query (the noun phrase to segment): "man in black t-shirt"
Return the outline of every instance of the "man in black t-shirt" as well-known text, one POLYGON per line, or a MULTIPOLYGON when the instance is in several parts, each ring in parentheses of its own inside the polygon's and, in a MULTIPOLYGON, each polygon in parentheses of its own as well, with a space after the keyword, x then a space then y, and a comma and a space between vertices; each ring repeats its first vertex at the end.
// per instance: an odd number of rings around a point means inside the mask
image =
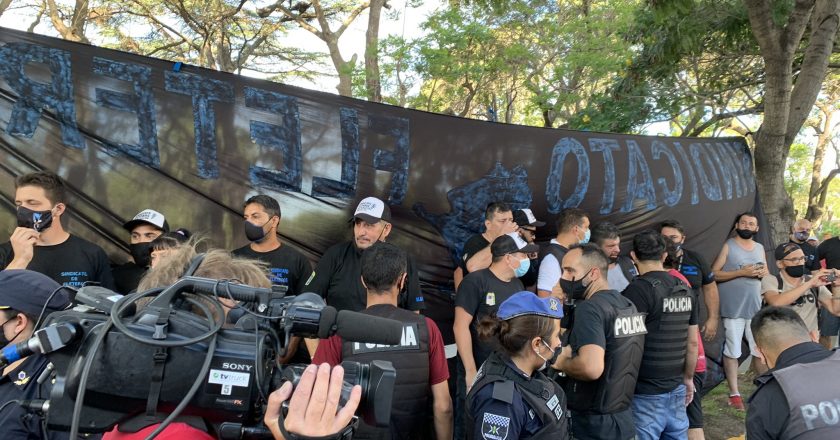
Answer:
POLYGON ((513 219, 513 214, 509 206, 499 201, 488 204, 485 210, 485 232, 471 236, 464 245, 460 265, 455 270, 453 277, 456 290, 464 277, 469 273, 489 267, 492 260, 490 245, 493 240, 502 235, 514 232, 519 228, 513 219))
POLYGON ((810 244, 808 240, 811 234, 812 226, 810 221, 806 219, 798 219, 791 228, 790 240, 789 242, 797 244, 806 256, 805 266, 806 270, 812 272, 821 270, 820 260, 817 257, 817 248, 810 244))
POLYGON ((642 355, 645 334, 644 315, 638 313, 634 304, 615 290, 609 288, 607 278, 609 259, 596 244, 574 244, 565 254, 561 262, 562 272, 560 282, 562 289, 575 304, 571 312, 575 315, 573 327, 569 330, 568 344, 564 346, 553 367, 565 375, 562 385, 567 394, 568 407, 572 414, 572 431, 576 440, 596 440, 605 439, 628 440, 636 436, 631 404, 642 355))
POLYGON ((462 429, 465 425, 464 416, 466 412, 465 398, 474 381, 478 369, 494 349, 492 342, 478 340, 477 323, 484 317, 496 312, 501 303, 517 292, 523 291, 524 287, 517 276, 526 273, 530 262, 527 254, 538 251, 538 246, 521 241, 517 242, 512 236, 506 234, 494 239, 490 247, 492 261, 489 268, 479 270, 468 274, 458 288, 455 299, 455 315, 453 328, 459 357, 456 365, 457 373, 455 408, 456 424, 455 436, 460 439, 463 434, 462 429))
POLYGON ((50 172, 37 172, 20 176, 15 181, 15 203, 17 207, 17 227, 10 237, 10 241, 0 245, 0 268, 9 269, 28 269, 45 274, 60 284, 76 288, 82 287, 86 282, 96 282, 109 289, 114 289, 114 285, 108 257, 100 247, 83 239, 66 232, 61 224, 61 218, 66 210, 65 186, 60 177, 50 172))
POLYGON ((663 264, 666 254, 666 245, 664 237, 654 230, 646 230, 634 235, 632 256, 638 267, 640 275, 628 285, 622 293, 635 304, 638 312, 646 314, 645 323, 648 333, 645 340, 643 357, 633 400, 633 410, 638 439, 686 438, 689 425, 685 407, 693 400, 695 390, 693 378, 698 354, 696 298, 683 283, 665 271, 663 264), (686 402, 676 406, 675 402, 686 402))
MULTIPOLYGON (((825 312, 821 309, 819 312, 819 317, 820 343, 825 347, 830 349, 837 345, 834 340, 838 335, 838 330, 840 330, 840 318, 825 312)), ((817 255, 815 258, 818 264, 821 260, 825 260, 827 269, 840 269, 840 237, 833 237, 823 241, 817 248, 817 255)))
MULTIPOLYGON (((720 315, 719 294, 714 274, 706 260, 698 253, 684 247, 686 237, 684 229, 677 220, 666 220, 660 224, 660 233, 666 238, 671 240, 677 247, 677 258, 674 262, 674 268, 688 280, 698 301, 698 323, 702 323, 701 330, 705 341, 710 342, 716 339, 720 325, 720 315), (699 299, 703 297, 703 303, 699 299)), ((715 352, 720 353, 720 344, 706 344, 705 348, 708 357, 716 357, 715 352)))
POLYGON ((246 239, 250 240, 250 244, 232 251, 235 256, 256 259, 268 264, 269 278, 272 284, 287 287, 287 295, 296 295, 304 292, 305 284, 312 274, 311 262, 300 252, 279 239, 278 231, 281 218, 281 209, 276 199, 266 195, 257 195, 248 199, 244 204, 243 212, 246 239))
POLYGON ((123 226, 130 234, 130 253, 133 260, 119 266, 111 267, 117 292, 124 294, 128 294, 136 289, 141 279, 151 264, 151 242, 162 234, 169 232, 169 226, 164 216, 160 212, 150 209, 146 209, 135 215, 133 219, 127 222, 123 226))
MULTIPOLYGON (((337 244, 327 249, 317 264, 316 268, 303 290, 317 293, 325 298, 327 304, 339 310, 361 311, 366 308, 367 293, 361 281, 361 258, 363 251, 378 241, 386 241, 392 229, 390 208, 380 199, 368 196, 359 203, 352 219, 353 223, 354 239, 337 244)), ((425 308, 424 298, 420 289, 417 270, 412 256, 408 253, 406 291, 401 293, 398 299, 399 307, 417 312, 425 308)))

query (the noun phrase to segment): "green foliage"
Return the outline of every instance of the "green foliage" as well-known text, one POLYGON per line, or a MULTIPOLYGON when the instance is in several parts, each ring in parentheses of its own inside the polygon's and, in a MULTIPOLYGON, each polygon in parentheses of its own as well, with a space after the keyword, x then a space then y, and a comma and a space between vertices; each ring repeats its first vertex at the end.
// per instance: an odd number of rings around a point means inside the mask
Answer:
POLYGON ((785 173, 785 188, 793 200, 794 208, 798 212, 800 217, 804 215, 807 209, 812 167, 814 152, 814 147, 801 143, 795 143, 791 147, 787 162, 785 173))

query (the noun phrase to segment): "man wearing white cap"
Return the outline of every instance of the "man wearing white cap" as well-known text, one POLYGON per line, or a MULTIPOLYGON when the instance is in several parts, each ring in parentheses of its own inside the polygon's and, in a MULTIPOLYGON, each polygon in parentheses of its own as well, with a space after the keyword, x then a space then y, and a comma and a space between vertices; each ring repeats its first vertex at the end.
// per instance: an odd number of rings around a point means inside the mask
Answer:
MULTIPOLYGON (((374 197, 367 197, 359 203, 351 220, 353 224, 353 240, 340 243, 331 247, 324 253, 304 290, 317 293, 326 299, 327 304, 339 310, 361 311, 366 308, 367 293, 361 280, 361 256, 364 251, 378 241, 386 241, 392 229, 390 208, 381 200, 374 197)), ((425 309, 424 299, 420 290, 418 275, 413 258, 409 253, 407 264, 408 278, 406 282, 406 291, 400 293, 398 301, 399 307, 414 311, 425 309)))
POLYGON ((116 290, 121 293, 126 294, 134 291, 148 268, 151 260, 151 251, 150 244, 154 239, 163 234, 169 232, 169 226, 163 214, 151 209, 146 209, 135 215, 131 221, 127 221, 122 227, 130 233, 130 244, 129 249, 132 257, 132 261, 112 268, 116 290))

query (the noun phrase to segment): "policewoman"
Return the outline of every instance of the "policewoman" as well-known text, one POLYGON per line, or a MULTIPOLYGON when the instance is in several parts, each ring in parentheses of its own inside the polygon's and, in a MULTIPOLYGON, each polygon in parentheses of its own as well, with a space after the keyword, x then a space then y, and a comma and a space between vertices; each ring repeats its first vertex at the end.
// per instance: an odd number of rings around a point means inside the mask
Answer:
POLYGON ((481 338, 494 339, 498 347, 482 365, 468 396, 469 419, 468 424, 469 438, 493 440, 518 439, 542 439, 563 440, 569 438, 569 423, 565 394, 559 386, 542 373, 560 351, 560 319, 563 315, 561 302, 554 297, 540 298, 531 292, 523 291, 513 295, 501 304, 497 314, 485 317, 479 322, 478 331, 481 338))

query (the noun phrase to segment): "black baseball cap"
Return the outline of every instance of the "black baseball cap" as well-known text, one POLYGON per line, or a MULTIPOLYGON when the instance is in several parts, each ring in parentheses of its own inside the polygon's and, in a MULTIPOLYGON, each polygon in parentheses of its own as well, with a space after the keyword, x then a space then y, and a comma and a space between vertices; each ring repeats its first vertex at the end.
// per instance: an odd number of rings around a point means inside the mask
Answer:
POLYGON ((70 302, 69 296, 63 289, 56 292, 61 286, 57 282, 43 274, 28 270, 13 269, 0 271, 0 310, 13 310, 33 316, 39 316, 49 297, 54 296, 46 308, 45 313, 49 313, 65 309, 70 302))
POLYGON ((523 240, 518 236, 514 237, 517 233, 513 233, 503 235, 495 239, 491 245, 491 253, 493 257, 497 257, 517 252, 527 253, 538 252, 540 247, 535 244, 530 244, 523 240))
POLYGON ((545 226, 545 222, 537 220, 533 213, 531 209, 518 209, 513 211, 513 219, 516 224, 521 227, 525 226, 529 226, 540 227, 545 226))
POLYGON ((783 244, 776 247, 774 254, 776 260, 782 260, 790 254, 798 250, 801 250, 801 248, 798 244, 791 242, 783 244))

